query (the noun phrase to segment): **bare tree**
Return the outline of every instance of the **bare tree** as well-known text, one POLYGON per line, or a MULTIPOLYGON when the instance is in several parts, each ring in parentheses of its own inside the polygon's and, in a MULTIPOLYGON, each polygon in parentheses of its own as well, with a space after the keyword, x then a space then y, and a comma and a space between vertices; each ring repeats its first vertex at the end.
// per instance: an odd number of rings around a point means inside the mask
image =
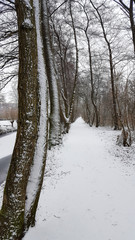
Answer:
POLYGON ((84 5, 80 3, 79 3, 83 9, 83 11, 86 17, 86 27, 79 27, 80 29, 84 31, 86 37, 88 48, 89 63, 90 75, 91 92, 91 100, 94 110, 95 117, 96 121, 96 127, 100 126, 99 125, 99 115, 97 106, 96 101, 95 94, 96 96, 95 92, 94 79, 93 66, 94 66, 92 57, 92 53, 91 40, 90 41, 92 33, 89 30, 90 25, 90 21, 91 21, 88 13, 86 9, 87 7, 86 2, 84 5))
POLYGON ((14 1, 6 0, 2 0, 4 1, 0 1, 0 46, 1 50, 0 53, 0 69, 1 73, 0 80, 0 90, 1 90, 13 79, 15 79, 18 74, 18 35, 17 22, 17 18, 15 8, 15 3, 14 1))
POLYGON ((57 79, 55 71, 54 64, 53 55, 51 47, 51 42, 49 26, 49 21, 47 8, 46 1, 41 1, 42 5, 42 9, 41 7, 42 13, 42 17, 43 21, 42 24, 43 36, 44 52, 46 64, 46 68, 49 86, 50 104, 50 115, 49 120, 50 124, 49 131, 49 147, 59 144, 61 135, 60 122, 60 107, 59 96, 57 79))
POLYGON ((57 15, 56 18, 51 14, 51 22, 54 32, 53 31, 52 36, 54 43, 55 47, 54 49, 56 60, 57 58, 58 65, 56 69, 57 74, 59 77, 59 81, 60 103, 60 113, 62 125, 64 125, 64 131, 68 132, 70 124, 72 121, 76 88, 78 76, 78 47, 77 36, 73 12, 75 3, 71 1, 66 1, 63 3, 67 2, 68 3, 62 6, 64 7, 60 12, 61 16, 62 16, 66 13, 66 19, 60 21, 62 25, 63 23, 65 27, 65 31, 67 29, 69 30, 64 32, 61 26, 57 20, 57 15), (73 44, 73 40, 74 38, 74 42, 73 44))
POLYGON ((117 106, 116 100, 115 85, 114 79, 113 66, 113 61, 111 45, 110 41, 108 39, 105 29, 104 23, 102 17, 100 13, 100 7, 96 7, 93 2, 94 1, 90 0, 90 2, 95 10, 99 19, 100 24, 102 29, 104 38, 108 48, 109 58, 110 69, 111 81, 112 92, 113 106, 113 114, 114 124, 114 128, 115 130, 119 129, 118 119, 117 106))
POLYGON ((119 5, 122 10, 126 15, 129 19, 131 28, 132 35, 132 39, 134 48, 134 54, 135 52, 135 25, 134 14, 135 0, 129 0, 129 4, 124 2, 123 0, 112 0, 115 2, 119 5))

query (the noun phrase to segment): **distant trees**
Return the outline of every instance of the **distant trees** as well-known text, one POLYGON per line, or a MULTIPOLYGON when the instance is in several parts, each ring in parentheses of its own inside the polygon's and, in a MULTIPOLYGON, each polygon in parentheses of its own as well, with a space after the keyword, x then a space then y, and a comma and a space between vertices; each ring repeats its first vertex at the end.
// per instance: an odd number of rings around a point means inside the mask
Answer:
POLYGON ((10 0, 2 0, 4 1, 0 1, 0 73, 1 71, 0 78, 0 92, 12 79, 16 79, 18 74, 18 38, 17 21, 16 16, 15 5, 14 1, 10 0))
POLYGON ((4 103, 5 102, 5 98, 3 94, 0 94, 0 104, 1 106, 3 102, 4 103))
POLYGON ((17 120, 18 118, 18 109, 16 104, 12 103, 2 103, 0 106, 0 119, 3 120, 17 120))
POLYGON ((17 120, 18 116, 18 112, 17 103, 13 102, 15 103, 8 103, 6 102, 4 94, 0 94, 0 119, 3 120, 17 120))
MULTIPOLYGON (((132 63, 133 59, 131 42, 128 35, 127 23, 123 13, 118 14, 119 10, 117 6, 113 2, 101 1, 77 1, 72 3, 74 22, 78 44, 78 54, 79 58, 78 67, 78 79, 76 90, 75 103, 74 107, 75 114, 81 112, 82 105, 86 109, 84 118, 86 118, 86 111, 89 116, 87 120, 91 124, 99 125, 111 125, 116 129, 121 128, 117 98, 118 89, 115 75, 119 69, 123 70, 122 76, 134 68, 132 63), (81 98, 81 104, 78 100, 78 90, 81 78, 86 80, 84 81, 90 81, 90 85, 87 83, 87 91, 85 91, 86 97, 81 98), (87 47, 86 40, 89 45, 89 51, 86 51, 87 47), (78 15, 81 15, 81 22, 79 19, 78 15), (124 36, 128 36, 125 42, 124 36), (87 32, 87 39, 86 37, 85 32, 87 32), (97 123, 96 119, 98 119, 98 124, 97 123)), ((73 35, 71 31, 72 27, 67 3, 65 3, 54 13, 55 4, 53 7, 50 2, 51 28, 51 34, 53 41, 53 51, 57 64, 58 83, 60 96, 60 105, 61 121, 65 121, 65 116, 68 116, 70 102, 73 83, 72 73, 75 73, 75 44, 73 47, 73 35), (66 109, 64 114, 64 109, 66 109)), ((55 0, 56 6, 60 5, 55 0)), ((81 87, 83 81, 81 81, 81 87)))
POLYGON ((114 124, 114 128, 115 130, 119 129, 118 116, 117 110, 116 97, 115 88, 114 75, 113 62, 113 58, 111 45, 110 41, 111 42, 108 38, 104 24, 102 17, 99 10, 100 8, 95 6, 93 2, 93 1, 90 0, 90 2, 95 10, 96 10, 97 15, 99 19, 99 23, 100 22, 103 33, 104 38, 107 45, 109 58, 110 71, 111 83, 112 92, 113 108, 113 114, 114 124))
MULTIPOLYGON (((86 18, 86 27, 83 23, 83 26, 80 26, 79 29, 83 30, 86 37, 88 48, 89 67, 89 75, 91 88, 91 92, 90 97, 91 95, 91 101, 94 109, 95 123, 96 127, 100 126, 99 125, 99 115, 96 99, 95 86, 94 82, 95 82, 94 78, 94 74, 93 70, 94 66, 92 54, 91 43, 92 35, 93 35, 91 30, 89 30, 90 26, 92 19, 91 21, 91 16, 90 12, 87 12, 87 8, 86 1, 84 5, 80 3, 80 5, 82 8, 86 18)), ((94 122, 94 119, 93 120, 94 122)))

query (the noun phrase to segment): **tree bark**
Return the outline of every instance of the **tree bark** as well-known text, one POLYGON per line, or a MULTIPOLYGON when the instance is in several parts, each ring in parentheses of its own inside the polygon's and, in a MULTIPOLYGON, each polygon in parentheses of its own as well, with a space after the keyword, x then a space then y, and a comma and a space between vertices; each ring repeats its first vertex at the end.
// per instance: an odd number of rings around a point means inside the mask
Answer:
MULTIPOLYGON (((16 7, 18 23, 19 41, 19 78, 18 82, 19 104, 18 126, 17 137, 8 174, 4 191, 3 202, 0 214, 0 228, 1 240, 11 239, 14 240, 18 240, 22 239, 25 223, 24 223, 26 212, 25 213, 26 203, 26 199, 29 199, 29 192, 27 192, 27 188, 31 174, 31 170, 32 168, 38 160, 45 162, 46 142, 45 136, 47 135, 47 131, 42 136, 42 141, 39 143, 41 133, 46 128, 42 127, 44 122, 46 127, 46 113, 42 113, 46 108, 41 106, 43 106, 42 102, 47 100, 42 98, 40 93, 42 88, 41 83, 38 64, 37 35, 35 24, 35 16, 33 4, 33 0, 25 1, 16 0, 16 7), (41 115, 43 116, 42 121, 41 120, 41 115)), ((36 207, 37 205, 38 199, 40 192, 39 187, 41 190, 41 179, 37 185, 37 189, 31 189, 35 192, 34 203, 36 199, 36 207)), ((40 172, 43 178, 44 165, 40 172)), ((30 223, 33 222, 33 218, 29 219, 30 223)), ((42 179, 39 174, 37 178, 42 179)), ((42 80, 44 86, 45 81, 42 80)))
POLYGON ((59 97, 57 80, 54 66, 53 53, 52 55, 51 43, 49 27, 49 21, 48 17, 47 4, 46 0, 41 0, 42 23, 43 40, 44 52, 44 53, 46 65, 46 68, 48 80, 49 87, 50 101, 50 116, 49 120, 50 120, 49 139, 49 148, 51 148, 51 146, 54 146, 60 143, 61 130, 60 129, 60 106, 59 97))
POLYGON ((42 49, 43 49, 42 29, 41 24, 41 2, 37 2, 36 0, 33 0, 35 11, 35 23, 37 39, 37 47, 38 63, 39 97, 39 118, 38 133, 33 162, 31 169, 27 186, 26 195, 27 196, 25 206, 25 221, 24 226, 26 231, 31 225, 32 227, 35 223, 35 216, 37 208, 39 198, 43 181, 46 159, 47 147, 48 125, 48 106, 47 85, 47 76, 45 66, 44 53, 42 49))
POLYGON ((96 127, 99 127, 99 116, 97 106, 94 99, 94 91, 95 93, 94 89, 94 85, 93 72, 92 61, 91 50, 91 46, 88 34, 87 35, 87 31, 85 31, 85 33, 88 45, 89 61, 90 72, 90 76, 91 90, 91 98, 92 104, 94 108, 95 116, 96 127))
POLYGON ((79 62, 78 57, 78 47, 77 38, 75 26, 72 12, 72 5, 71 0, 69 2, 69 8, 71 19, 72 25, 74 36, 75 45, 76 55, 75 71, 74 82, 72 95, 70 104, 69 113, 67 127, 67 131, 68 131, 70 123, 71 123, 72 119, 74 105, 75 95, 76 88, 78 77, 78 60, 79 62))

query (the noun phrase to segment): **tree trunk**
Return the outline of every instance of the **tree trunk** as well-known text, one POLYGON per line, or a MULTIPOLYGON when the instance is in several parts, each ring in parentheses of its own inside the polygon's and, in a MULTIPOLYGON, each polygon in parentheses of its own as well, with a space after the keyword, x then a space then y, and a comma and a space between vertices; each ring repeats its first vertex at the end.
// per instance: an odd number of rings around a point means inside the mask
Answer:
POLYGON ((52 55, 51 42, 49 28, 49 23, 48 16, 47 5, 46 0, 41 0, 41 4, 42 20, 43 41, 43 42, 46 67, 47 74, 49 86, 50 102, 50 116, 49 121, 50 119, 49 140, 49 147, 59 144, 60 140, 61 131, 60 130, 60 108, 59 97, 57 81, 54 67, 53 54, 52 55))
MULTIPOLYGON (((1 240, 8 240, 6 239, 18 240, 22 239, 24 228, 24 220, 26 216, 26 199, 31 199, 31 197, 27 191, 28 182, 34 193, 34 203, 36 201, 36 206, 38 201, 37 194, 39 197, 39 187, 37 182, 36 184, 37 188, 29 182, 33 167, 38 161, 38 165, 41 171, 36 172, 36 178, 42 179, 39 173, 43 175, 44 166, 41 168, 41 163, 45 162, 46 134, 47 136, 46 127, 46 103, 45 94, 41 93, 41 89, 46 89, 44 75, 41 81, 40 74, 41 76, 42 66, 39 70, 39 58, 37 48, 37 34, 35 26, 35 16, 33 4, 33 1, 24 1, 16 0, 16 6, 18 23, 19 45, 19 84, 18 88, 19 96, 19 103, 18 126, 17 138, 16 141, 6 182, 4 192, 2 208, 0 214, 0 228, 1 240)), ((41 181, 39 181, 40 188, 41 190, 41 181)), ((30 225, 33 220, 29 219, 30 225)))
POLYGON ((91 98, 92 104, 94 108, 95 116, 96 127, 100 126, 99 125, 99 116, 97 106, 94 99, 94 91, 95 93, 94 89, 94 85, 93 72, 92 61, 91 50, 91 46, 90 41, 86 30, 85 33, 88 45, 89 61, 90 72, 90 76, 91 90, 91 98))
POLYGON ((47 100, 48 102, 47 95, 47 76, 45 67, 44 54, 42 49, 43 49, 42 33, 41 20, 41 7, 40 3, 37 2, 37 0, 33 0, 35 11, 35 15, 36 25, 35 23, 37 38, 37 44, 38 62, 38 66, 39 88, 40 86, 39 93, 39 116, 38 135, 33 162, 29 178, 29 181, 27 185, 25 209, 25 229, 26 231, 29 226, 33 226, 35 223, 35 216, 39 198, 43 181, 45 167, 46 159, 47 146, 48 124, 48 107, 47 100))
POLYGON ((68 129, 69 127, 69 126, 72 120, 73 110, 74 106, 75 94, 76 87, 78 78, 78 47, 77 38, 75 26, 72 12, 72 5, 71 0, 69 2, 69 8, 71 19, 72 25, 74 36, 75 45, 76 55, 76 62, 75 71, 74 82, 72 95, 70 104, 69 115, 68 119, 69 119, 68 123, 67 124, 68 129))
POLYGON ((105 30, 103 21, 100 13, 98 9, 98 7, 97 9, 91 0, 90 1, 90 2, 95 10, 96 10, 97 14, 98 15, 101 26, 103 33, 104 38, 106 42, 108 48, 109 58, 110 69, 111 81, 112 92, 113 108, 113 116, 114 126, 114 130, 115 130, 119 129, 118 118, 117 107, 116 102, 115 87, 114 78, 113 69, 113 65, 112 52, 110 43, 107 38, 106 32, 105 30))
POLYGON ((129 6, 128 8, 128 3, 126 6, 126 1, 124 4, 123 0, 115 0, 113 1, 120 5, 121 9, 123 9, 123 12, 127 14, 125 15, 128 15, 130 22, 131 29, 132 35, 132 39, 134 50, 134 55, 135 53, 135 29, 134 14, 134 8, 135 0, 129 0, 130 4, 129 2, 129 6))
POLYGON ((134 49, 134 55, 135 53, 135 29, 134 14, 134 6, 133 5, 135 2, 134 0, 130 0, 130 6, 129 10, 130 22, 131 25, 132 37, 134 49))

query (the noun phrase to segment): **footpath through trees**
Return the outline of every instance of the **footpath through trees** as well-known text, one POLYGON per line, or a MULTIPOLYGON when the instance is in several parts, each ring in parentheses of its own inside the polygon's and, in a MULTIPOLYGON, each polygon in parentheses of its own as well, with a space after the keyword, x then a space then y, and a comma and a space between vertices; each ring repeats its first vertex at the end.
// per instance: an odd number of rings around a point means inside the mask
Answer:
POLYGON ((134 146, 130 148, 120 147, 116 145, 116 135, 119 133, 110 129, 100 128, 91 128, 80 118, 72 125, 68 135, 64 137, 63 145, 48 152, 47 167, 44 183, 40 199, 36 218, 37 222, 35 227, 30 229, 23 240, 43 240, 43 238, 50 240, 54 239, 57 240, 86 240, 90 239, 95 240, 126 240, 128 239, 133 240, 135 237, 135 190, 135 174, 134 167, 135 161, 133 157, 135 153, 134 146))

